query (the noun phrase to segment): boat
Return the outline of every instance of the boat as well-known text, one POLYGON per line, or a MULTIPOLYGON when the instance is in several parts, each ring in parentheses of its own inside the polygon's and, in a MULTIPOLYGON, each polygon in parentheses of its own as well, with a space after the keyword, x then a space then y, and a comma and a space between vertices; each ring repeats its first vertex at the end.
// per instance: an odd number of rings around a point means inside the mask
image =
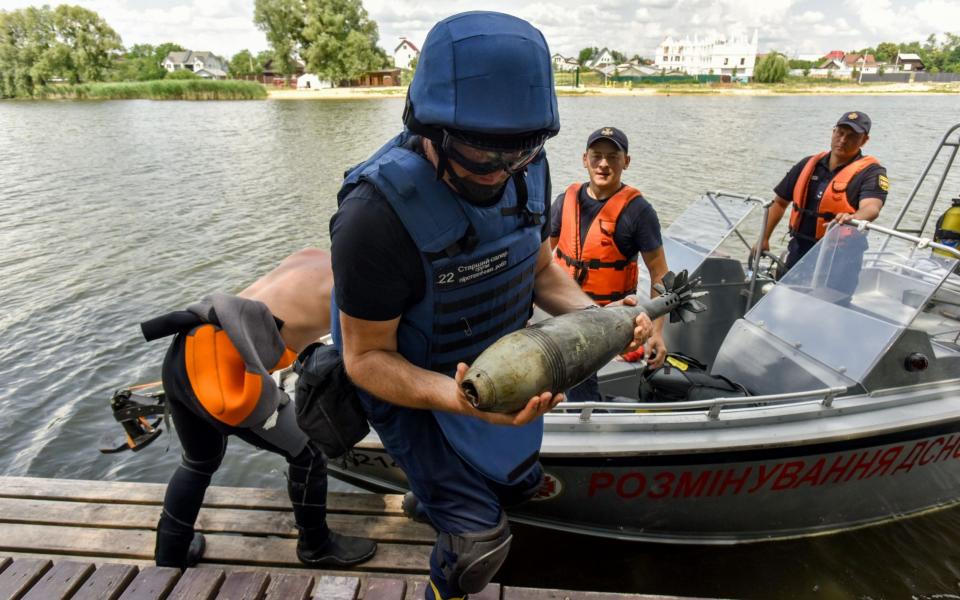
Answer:
MULTIPOLYGON (((701 278, 709 309, 692 324, 669 324, 664 333, 669 348, 693 357, 746 389, 750 395, 677 402, 637 402, 645 365, 615 359, 600 371, 601 389, 612 402, 563 403, 546 416, 541 461, 547 475, 537 498, 508 512, 511 520, 571 532, 618 539, 668 543, 739 544, 828 534, 926 513, 960 503, 960 252, 923 236, 960 147, 960 124, 948 130, 890 229, 865 222, 834 227, 791 271, 776 281, 777 256, 753 254, 745 233, 759 212, 765 224, 771 203, 745 194, 709 191, 693 203, 663 234, 669 268, 701 278), (917 197, 932 180, 935 192, 925 204, 917 197), (940 179, 930 178, 933 167, 947 161, 940 179)), ((405 477, 371 431, 346 460, 329 464, 333 476, 368 490, 404 492, 405 477)))

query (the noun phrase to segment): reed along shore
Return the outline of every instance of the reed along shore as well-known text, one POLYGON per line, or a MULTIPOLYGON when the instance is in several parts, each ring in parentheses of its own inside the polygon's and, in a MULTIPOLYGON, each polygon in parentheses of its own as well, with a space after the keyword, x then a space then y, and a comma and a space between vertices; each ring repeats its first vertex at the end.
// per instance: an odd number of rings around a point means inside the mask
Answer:
POLYGON ((36 97, 43 99, 140 99, 163 100, 259 100, 266 99, 268 95, 266 88, 258 82, 227 80, 154 80, 141 82, 90 83, 71 85, 56 85, 45 87, 36 97))

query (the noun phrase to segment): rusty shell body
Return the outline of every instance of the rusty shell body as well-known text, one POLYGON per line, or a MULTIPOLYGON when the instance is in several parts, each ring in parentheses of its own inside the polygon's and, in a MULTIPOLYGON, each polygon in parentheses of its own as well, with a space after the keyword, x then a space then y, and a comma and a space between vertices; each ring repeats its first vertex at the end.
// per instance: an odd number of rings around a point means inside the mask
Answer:
POLYGON ((630 307, 596 308, 570 313, 546 320, 503 337, 482 353, 471 366, 462 384, 467 395, 478 409, 493 412, 513 412, 522 408, 533 397, 547 390, 556 393, 566 390, 584 380, 625 349, 633 337, 634 319, 644 311, 640 306, 630 307))
POLYGON ((624 350, 633 338, 634 323, 637 316, 646 313, 652 320, 688 305, 689 289, 682 294, 667 292, 653 299, 639 299, 640 305, 595 308, 564 314, 508 334, 484 350, 469 369, 460 386, 475 407, 482 411, 510 413, 521 409, 535 396, 547 391, 555 394, 567 390, 583 381, 624 350))

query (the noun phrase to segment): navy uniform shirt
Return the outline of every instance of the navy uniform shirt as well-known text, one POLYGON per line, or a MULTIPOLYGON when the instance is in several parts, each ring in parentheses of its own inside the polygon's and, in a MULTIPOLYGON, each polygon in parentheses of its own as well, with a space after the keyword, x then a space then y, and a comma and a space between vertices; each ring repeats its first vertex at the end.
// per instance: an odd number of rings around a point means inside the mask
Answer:
MULTIPOLYGON (((886 169, 878 164, 874 164, 865 168, 851 179, 847 189, 847 200, 855 210, 859 208, 860 200, 864 198, 878 198, 884 203, 887 197, 888 181, 886 175, 886 169)), ((827 186, 838 173, 851 162, 859 159, 864 155, 860 152, 852 160, 831 171, 829 167, 830 153, 826 154, 817 163, 809 183, 805 209, 817 212, 823 194, 827 186)), ((794 165, 774 190, 779 197, 792 202, 794 189, 803 169, 811 157, 809 156, 794 165)), ((816 219, 807 214, 801 220, 799 231, 801 238, 810 238, 805 240, 812 246, 816 231, 816 219)))
MULTIPOLYGON (((617 219, 614 235, 614 242, 621 254, 628 258, 635 257, 638 253, 656 250, 662 246, 661 229, 656 210, 641 194, 628 204, 617 219)), ((605 204, 605 200, 599 201, 588 195, 588 183, 583 183, 580 188, 578 198, 580 205, 580 236, 581 244, 585 241, 590 226, 605 204)), ((565 194, 559 194, 553 202, 551 220, 551 237, 558 237, 560 234, 565 194)))
MULTIPOLYGON (((332 267, 334 275, 336 300, 339 309, 351 317, 373 321, 383 321, 397 318, 423 298, 426 284, 426 277, 418 248, 385 197, 370 183, 362 182, 351 191, 330 221, 332 267)), ((540 238, 545 240, 550 225, 550 188, 548 180, 545 195, 545 221, 540 238)), ((414 148, 419 149, 421 144, 414 144, 414 148)), ((515 185, 509 180, 506 185, 515 185)))

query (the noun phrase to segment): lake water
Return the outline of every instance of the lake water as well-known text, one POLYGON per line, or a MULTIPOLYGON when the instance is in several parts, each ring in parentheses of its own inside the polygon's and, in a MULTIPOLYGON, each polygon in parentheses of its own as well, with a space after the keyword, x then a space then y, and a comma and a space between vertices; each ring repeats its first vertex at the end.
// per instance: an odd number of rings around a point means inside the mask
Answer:
MULTIPOLYGON (((113 389, 158 378, 165 343, 143 343, 137 324, 144 319, 182 307, 215 290, 237 291, 292 252, 306 246, 329 247, 328 225, 343 169, 362 160, 400 127, 402 99, 309 102, 0 102, 0 441, 0 474, 165 482, 180 459, 176 439, 165 435, 144 453, 104 456, 95 449, 102 432, 116 429, 107 405, 113 389)), ((766 196, 795 161, 827 147, 833 122, 847 109, 869 112, 875 126, 867 149, 886 165, 893 188, 881 222, 891 221, 945 130, 960 119, 960 96, 870 96, 561 98, 562 133, 548 143, 555 193, 586 176, 579 161, 587 133, 606 124, 622 128, 629 135, 632 161, 624 180, 645 192, 667 226, 699 192, 718 189, 766 196)), ((950 510, 900 523, 811 540, 730 548, 677 547, 609 542, 518 527, 515 551, 499 577, 505 583, 741 598, 960 598, 960 510, 950 510)), ((215 484, 283 487, 283 459, 237 447, 227 455, 215 484)), ((944 194, 960 195, 960 179, 950 180, 944 194)))

